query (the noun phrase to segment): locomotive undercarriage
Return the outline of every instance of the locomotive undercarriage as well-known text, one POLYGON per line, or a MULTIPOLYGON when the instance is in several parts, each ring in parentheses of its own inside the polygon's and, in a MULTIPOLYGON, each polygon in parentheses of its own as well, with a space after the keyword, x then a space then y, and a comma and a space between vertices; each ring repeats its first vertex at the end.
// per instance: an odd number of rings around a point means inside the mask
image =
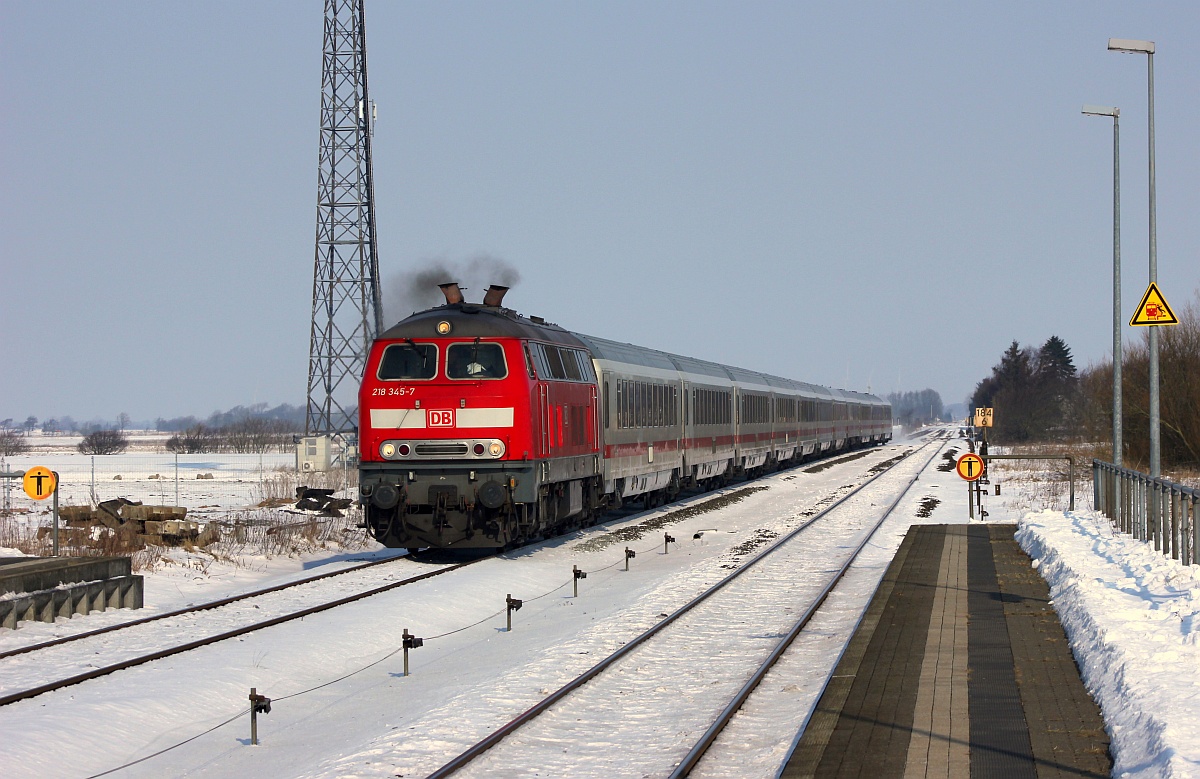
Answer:
POLYGON ((588 477, 561 482, 542 482, 540 470, 531 463, 501 462, 469 466, 417 463, 399 465, 363 463, 360 473, 360 498, 370 534, 385 546, 412 550, 429 547, 462 549, 479 548, 508 548, 591 524, 601 503, 602 493, 598 477, 588 477))
POLYGON ((360 474, 360 497, 370 534, 381 543, 392 548, 508 548, 594 524, 598 514, 634 500, 649 509, 675 500, 681 491, 718 489, 743 478, 751 479, 843 451, 887 442, 844 439, 841 446, 815 450, 804 455, 805 448, 797 448, 791 458, 777 460, 773 453, 755 468, 731 467, 709 478, 697 478, 694 466, 686 478, 675 472, 668 486, 623 499, 616 493, 606 495, 602 476, 585 474, 594 461, 590 458, 564 458, 556 463, 513 461, 464 465, 460 463, 362 463, 360 474))

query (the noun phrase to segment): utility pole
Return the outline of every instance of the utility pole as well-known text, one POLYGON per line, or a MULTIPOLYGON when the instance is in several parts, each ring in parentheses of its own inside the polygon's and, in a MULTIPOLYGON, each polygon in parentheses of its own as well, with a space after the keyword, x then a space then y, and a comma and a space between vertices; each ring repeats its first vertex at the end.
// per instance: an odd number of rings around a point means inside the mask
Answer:
POLYGON ((368 93, 363 0, 325 0, 318 193, 306 424, 306 435, 354 434, 357 429, 357 391, 371 342, 382 329, 382 319, 374 208, 371 139, 374 108, 368 93))

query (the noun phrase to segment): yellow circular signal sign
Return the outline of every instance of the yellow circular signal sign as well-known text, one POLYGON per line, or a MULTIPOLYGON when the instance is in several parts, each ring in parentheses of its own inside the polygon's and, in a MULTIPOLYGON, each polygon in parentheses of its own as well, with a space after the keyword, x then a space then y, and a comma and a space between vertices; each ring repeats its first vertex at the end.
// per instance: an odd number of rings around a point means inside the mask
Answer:
POLYGON ((54 472, 42 466, 37 466, 25 472, 23 479, 23 488, 27 495, 35 500, 43 500, 51 497, 57 487, 57 477, 54 472))
POLYGON ((985 466, 983 460, 979 455, 972 453, 965 453, 956 461, 956 470, 959 476, 965 480, 970 481, 978 480, 984 474, 985 466))

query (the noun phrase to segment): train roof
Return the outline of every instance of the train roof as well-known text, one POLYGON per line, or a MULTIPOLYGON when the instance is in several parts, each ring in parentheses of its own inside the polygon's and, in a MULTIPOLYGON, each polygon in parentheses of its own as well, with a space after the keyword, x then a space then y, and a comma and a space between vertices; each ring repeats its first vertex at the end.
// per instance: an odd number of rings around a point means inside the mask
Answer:
POLYGON ((463 302, 443 305, 415 313, 384 331, 379 337, 383 339, 427 338, 489 338, 510 337, 569 344, 578 347, 586 346, 573 334, 556 324, 547 322, 539 317, 526 317, 508 308, 463 302), (437 332, 437 323, 447 321, 451 326, 450 332, 443 336, 437 332))
POLYGON ((734 381, 740 384, 756 384, 768 387, 789 389, 815 398, 886 406, 886 401, 870 394, 831 388, 717 363, 582 334, 574 333, 576 337, 589 348, 596 358, 646 367, 670 370, 674 369, 691 374, 712 376, 723 381, 734 381))
POLYGON ((695 358, 572 332, 536 316, 527 317, 505 307, 462 302, 439 306, 413 314, 384 331, 379 337, 383 339, 429 338, 491 338, 508 337, 565 344, 588 349, 597 359, 716 378, 721 383, 732 382, 792 390, 815 398, 886 406, 886 401, 871 394, 831 388, 695 358), (444 336, 438 333, 437 324, 443 321, 450 322, 451 330, 444 336))

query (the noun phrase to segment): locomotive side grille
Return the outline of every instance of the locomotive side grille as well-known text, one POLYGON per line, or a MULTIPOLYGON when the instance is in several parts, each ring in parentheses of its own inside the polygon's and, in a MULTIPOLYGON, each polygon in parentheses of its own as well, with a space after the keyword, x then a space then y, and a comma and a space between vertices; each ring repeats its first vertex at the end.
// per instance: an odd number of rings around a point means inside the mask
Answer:
POLYGON ((460 442, 451 442, 449 443, 431 443, 417 444, 415 447, 415 453, 419 456, 465 456, 468 452, 468 447, 466 443, 460 442))

